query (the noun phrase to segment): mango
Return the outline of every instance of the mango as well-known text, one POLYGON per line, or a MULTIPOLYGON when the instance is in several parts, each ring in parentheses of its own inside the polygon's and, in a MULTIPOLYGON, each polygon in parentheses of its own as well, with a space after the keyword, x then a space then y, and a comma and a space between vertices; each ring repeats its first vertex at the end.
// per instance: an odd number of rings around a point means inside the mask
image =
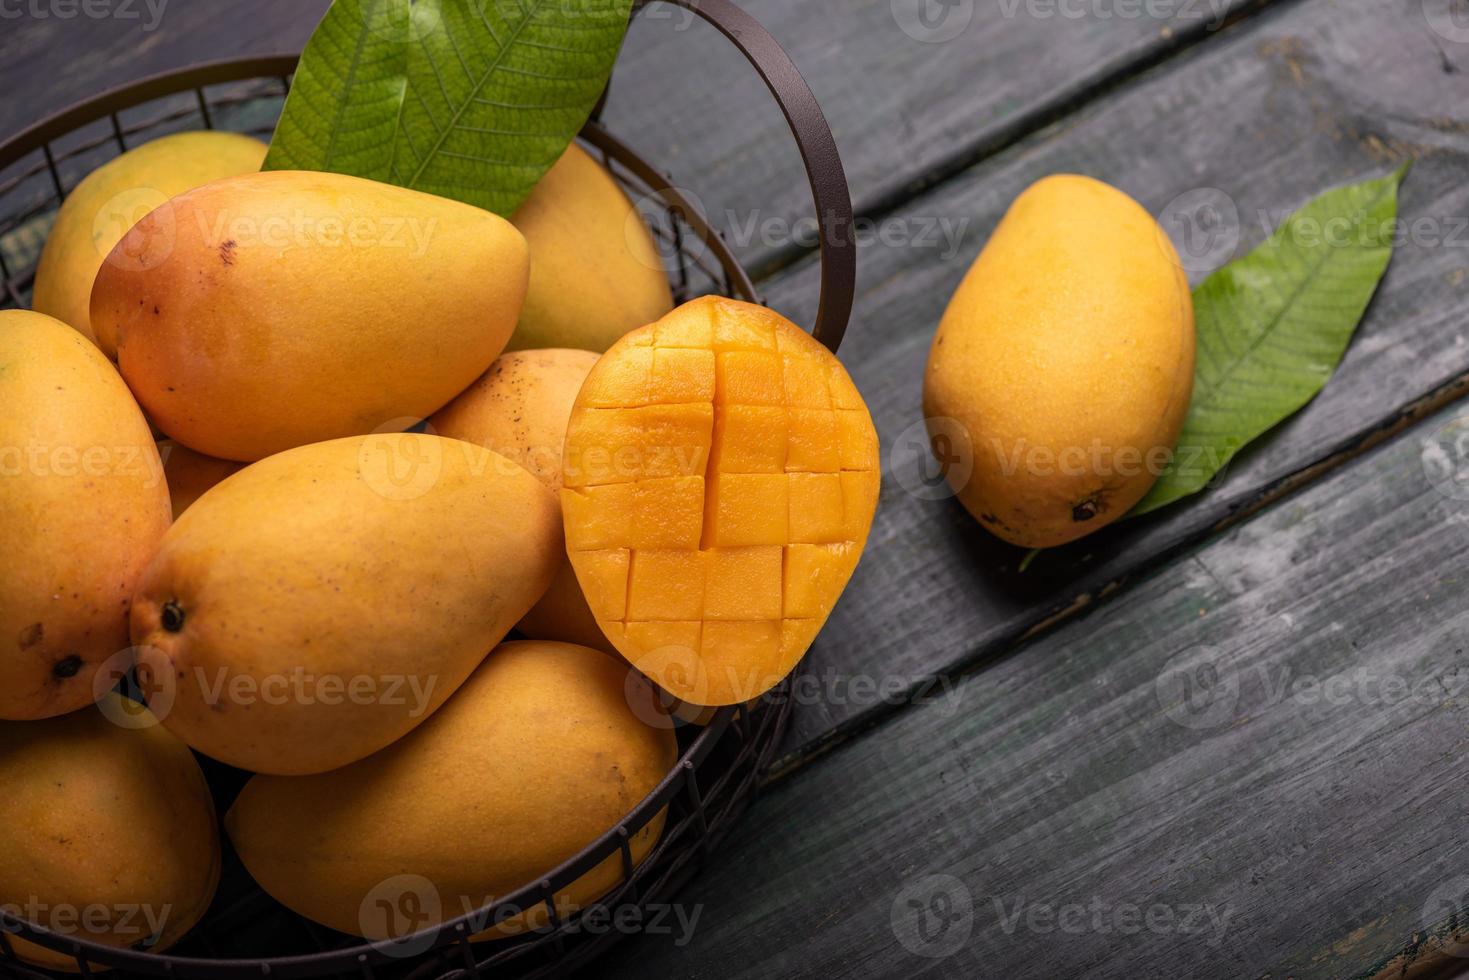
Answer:
MULTIPOLYGON (((589 351, 563 349, 506 352, 477 382, 429 419, 430 431, 491 449, 522 465, 554 492, 561 490, 562 448, 574 399, 599 356, 589 351)), ((520 632, 534 639, 559 640, 611 651, 585 599, 568 560, 563 560, 547 592, 516 626, 520 632)))
POLYGON ((624 333, 664 316, 674 306, 668 276, 650 231, 612 174, 574 142, 539 182, 510 219, 525 237, 530 249, 530 283, 521 317, 507 349, 574 348, 603 352, 624 333))
POLYGON ((572 566, 603 632, 624 657, 672 696, 702 707, 749 701, 773 687, 793 669, 828 617, 860 558, 877 506, 880 480, 877 435, 862 398, 838 360, 810 336, 770 309, 732 300, 705 296, 622 338, 600 360, 577 395, 564 449, 563 519, 572 566))
POLYGON ((400 739, 435 712, 546 589, 563 549, 553 495, 523 468, 487 450, 426 434, 394 433, 329 441, 284 452, 246 467, 197 500, 165 536, 139 587, 130 617, 141 684, 153 700, 169 706, 163 722, 189 745, 221 761, 255 772, 298 775, 321 772, 354 762, 400 739))
MULTIPOLYGON (((668 724, 648 724, 655 710, 652 687, 613 658, 592 649, 546 641, 521 641, 498 646, 437 716, 375 757, 330 773, 303 778, 253 777, 225 818, 227 830, 247 869, 269 894, 299 914, 336 930, 373 939, 394 939, 470 912, 535 881, 607 832, 657 786, 677 761, 677 742, 668 724)), ((609 892, 623 878, 621 856, 614 853, 553 898, 562 918, 609 892)), ((479 939, 543 928, 549 919, 542 903, 513 917, 474 926, 479 939)), ((664 812, 630 836, 634 864, 646 858, 663 831, 664 812)))
POLYGON ((107 323, 101 332, 94 332, 89 310, 90 296, 99 269, 128 231, 148 213, 178 195, 215 180, 260 170, 267 148, 261 141, 235 133, 205 131, 170 134, 134 148, 96 169, 72 190, 59 210, 35 271, 33 309, 60 319, 94 341, 111 360, 116 358, 116 339, 107 323))
POLYGON ((31 311, 0 311, 0 471, 0 720, 40 719, 73 711, 94 702, 94 676, 103 662, 127 650, 129 605, 136 585, 170 523, 170 508, 159 456, 146 421, 115 368, 90 341, 58 320, 31 311))
POLYGON ((229 476, 243 468, 245 464, 235 461, 217 459, 197 453, 171 440, 166 440, 158 445, 175 521, 195 500, 229 476))
POLYGON ((128 233, 99 273, 92 295, 91 316, 97 331, 115 330, 121 371, 152 420, 167 434, 198 453, 248 462, 295 446, 386 429, 404 429, 442 406, 487 369, 509 339, 524 297, 527 277, 526 242, 508 222, 481 209, 425 194, 338 174, 280 171, 227 178, 186 193, 146 216, 128 233))
POLYGON ((1037 182, 1017 198, 954 293, 933 340, 925 378, 923 408, 931 439, 959 501, 983 526, 1010 543, 1031 549, 1060 545, 1093 532, 1124 515, 1154 483, 1177 440, 1192 394, 1195 342, 1191 295, 1182 265, 1166 234, 1143 208, 1119 190, 1084 176, 1058 175, 1037 182))
MULTIPOLYGON (((109 692, 100 711, 85 711, 43 721, 0 723, 0 907, 69 939, 161 953, 179 941, 200 919, 212 901, 220 877, 221 858, 215 811, 203 774, 189 749, 160 726, 146 709, 109 692)), ((7 939, 24 961, 40 966, 77 973, 77 960, 11 935, 7 939)))

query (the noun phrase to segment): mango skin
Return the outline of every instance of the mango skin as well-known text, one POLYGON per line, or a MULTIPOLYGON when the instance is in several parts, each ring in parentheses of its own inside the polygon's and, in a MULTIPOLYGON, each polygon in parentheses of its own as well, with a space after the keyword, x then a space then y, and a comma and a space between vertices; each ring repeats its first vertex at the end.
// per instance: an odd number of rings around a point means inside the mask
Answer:
POLYGON ((518 325, 506 349, 578 348, 602 353, 626 332, 657 319, 673 309, 673 301, 668 276, 653 237, 616 179, 580 146, 573 142, 510 219, 528 241, 530 253, 530 284, 518 325))
POLYGON ((293 775, 322 772, 354 762, 400 739, 436 711, 545 590, 563 553, 555 499, 530 473, 494 453, 425 434, 395 433, 330 441, 287 451, 245 468, 197 500, 166 535, 137 592, 131 622, 141 683, 153 699, 170 705, 163 722, 189 745, 212 757, 249 771, 293 775))
POLYGON ((99 665, 128 648, 128 614, 134 588, 169 525, 170 508, 158 453, 147 423, 116 370, 90 341, 58 320, 30 311, 0 311, 0 470, 0 690, 0 720, 37 720, 76 710, 95 701, 93 679, 99 665))
POLYGON ((1091 533, 1126 514, 1154 483, 1181 430, 1192 392, 1195 340, 1191 295, 1183 268, 1167 236, 1148 213, 1124 193, 1091 178, 1063 174, 1038 181, 1016 199, 952 297, 932 344, 925 380, 923 409, 940 458, 972 452, 973 467, 950 466, 947 474, 960 502, 982 525, 1006 541, 1029 549, 1061 545, 1091 533))
MULTIPOLYGON (((573 403, 584 381, 599 358, 595 353, 571 348, 506 352, 481 378, 428 420, 431 432, 466 441, 495 451, 523 465, 556 494, 562 484, 562 450, 573 403)), ((533 639, 559 640, 612 652, 612 646, 599 628, 568 560, 563 560, 547 592, 516 626, 520 632, 533 639)))
POLYGON ((338 174, 279 171, 228 178, 181 195, 141 220, 115 249, 127 257, 104 264, 92 292, 92 320, 98 331, 116 330, 121 371, 150 417, 165 433, 192 449, 217 458, 249 461, 304 444, 391 428, 403 429, 442 406, 486 369, 508 341, 524 299, 528 270, 525 240, 508 222, 478 208, 417 192, 338 174))
POLYGON ((248 136, 228 132, 204 131, 172 134, 133 148, 87 176, 67 197, 48 236, 34 278, 33 309, 61 320, 96 342, 107 357, 116 359, 116 339, 110 328, 94 334, 89 307, 93 283, 105 259, 136 221, 169 199, 217 179, 258 171, 268 150, 265 144, 248 136))
MULTIPOLYGON (((146 709, 109 692, 107 708, 112 717, 128 716, 140 727, 120 727, 100 711, 84 711, 40 722, 0 722, 0 875, 0 904, 24 907, 31 898, 51 908, 103 906, 116 912, 104 930, 42 917, 36 922, 77 939, 125 949, 149 941, 151 928, 142 912, 148 911, 161 931, 149 950, 160 953, 177 943, 201 918, 213 898, 220 875, 220 845, 214 807, 203 774, 189 749, 157 724, 146 709), (130 915, 128 906, 140 907, 137 915, 130 915)), ((8 938, 22 959, 36 965, 78 973, 76 960, 14 936, 8 938)))
MULTIPOLYGON (((431 883, 441 905, 434 922, 450 920, 533 882, 612 828, 655 788, 677 761, 677 743, 669 724, 648 724, 654 704, 652 688, 616 659, 583 647, 543 640, 501 644, 438 714, 406 738, 368 760, 324 775, 295 779, 256 777, 249 782, 226 817, 226 827, 247 869, 269 894, 305 917, 344 932, 376 939, 400 937, 408 932, 364 917, 381 884, 400 875, 420 875, 431 883)), ((620 855, 612 855, 555 898, 563 917, 606 893, 623 878, 620 855)), ((546 925, 546 908, 542 906, 481 931, 477 938, 509 935, 546 925)), ((630 839, 633 861, 640 864, 661 836, 665 814, 659 814, 630 839)))
POLYGON ((195 501, 207 491, 247 465, 236 461, 222 460, 197 453, 171 440, 166 440, 158 445, 175 521, 195 501))

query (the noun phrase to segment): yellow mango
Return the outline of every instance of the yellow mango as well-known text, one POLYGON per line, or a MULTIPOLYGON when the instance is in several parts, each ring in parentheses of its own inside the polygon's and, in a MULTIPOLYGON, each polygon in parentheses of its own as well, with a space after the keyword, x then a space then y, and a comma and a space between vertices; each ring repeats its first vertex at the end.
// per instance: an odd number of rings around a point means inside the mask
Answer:
MULTIPOLYGON (((183 938, 209 907, 219 880, 221 860, 215 810, 203 775, 189 748, 158 725, 147 709, 109 692, 98 709, 41 721, 0 723, 0 906, 67 938, 115 947, 163 952, 183 938)), ((76 960, 13 935, 7 938, 21 958, 36 965, 77 973, 76 960)))
POLYGON ((237 461, 223 460, 197 453, 171 440, 165 440, 159 446, 174 519, 207 491, 229 476, 243 468, 245 464, 237 461))
POLYGON ((525 236, 530 252, 530 283, 521 317, 507 349, 575 348, 602 352, 627 331, 659 319, 674 305, 666 270, 650 231, 614 177, 575 142, 540 180, 510 220, 525 236))
MULTIPOLYGON (((336 930, 373 939, 394 939, 470 912, 539 879, 608 831, 656 787, 677 761, 677 743, 667 719, 658 715, 651 687, 614 658, 588 648, 544 640, 506 643, 496 649, 441 711, 416 731, 369 759, 336 771, 306 778, 256 777, 249 782, 226 817, 226 828, 247 869, 269 894, 299 914, 336 930), (388 912, 412 909, 417 920, 388 912)), ((621 856, 614 854, 554 897, 558 915, 564 918, 606 893, 623 879, 621 856)), ((544 904, 511 918, 474 925, 481 938, 516 934, 548 923, 544 904)), ((663 832, 664 812, 629 839, 634 864, 644 859, 663 832)))
POLYGON ((0 311, 0 470, 0 709, 0 720, 40 719, 76 710, 94 701, 94 676, 100 664, 128 648, 128 614, 134 588, 170 522, 170 508, 159 456, 148 426, 117 370, 89 340, 56 319, 29 311, 0 311))
POLYGON ((506 352, 476 381, 429 419, 430 430, 442 436, 463 440, 488 448, 521 465, 554 492, 562 485, 561 461, 567 423, 578 391, 598 359, 596 353, 572 348, 506 352))
POLYGON ((576 399, 564 448, 562 510, 570 561, 603 632, 624 657, 672 696, 695 705, 728 705, 757 698, 791 672, 824 623, 858 562, 876 509, 880 480, 877 437, 864 403, 841 364, 826 348, 776 313, 752 304, 706 296, 622 337, 596 364, 576 399))
MULTIPOLYGON (((598 357, 595 353, 571 348, 507 352, 476 382, 429 419, 430 431, 491 449, 525 467, 554 492, 559 492, 562 478, 561 456, 567 424, 576 395, 598 357)), ((569 561, 563 560, 545 594, 517 625, 518 631, 534 639, 558 640, 612 651, 583 595, 569 561)))
POLYGON ((248 466, 196 501, 165 536, 137 591, 131 621, 141 681, 152 702, 168 705, 163 723, 195 749, 239 768, 277 774, 308 774, 344 766, 395 742, 434 712, 545 590, 562 554, 553 495, 523 468, 491 452, 434 435, 395 433, 335 440, 287 451, 248 466))
POLYGON ((1165 233, 1145 210, 1124 193, 1091 178, 1065 174, 1038 181, 1016 199, 952 297, 932 344, 922 402, 931 438, 961 504, 989 530, 1015 545, 1031 548, 1058 546, 1101 528, 1125 514, 1154 483, 1178 437, 1191 397, 1195 343, 1191 294, 1180 262, 1165 233))
POLYGON ((527 256, 524 238, 504 219, 462 203, 344 175, 281 171, 218 180, 174 199, 139 222, 116 248, 123 258, 104 264, 93 289, 91 312, 97 331, 115 330, 121 371, 152 420, 170 437, 198 452, 224 459, 251 461, 295 446, 394 427, 400 429, 438 409, 482 373, 502 350, 519 313, 526 286, 527 256))
POLYGON ((268 147, 256 139, 235 133, 204 131, 168 135, 133 148, 94 171, 72 190, 59 210, 36 269, 33 296, 33 309, 60 319, 97 343, 109 358, 116 358, 116 339, 107 323, 95 334, 88 309, 93 284, 104 261, 136 222, 174 197, 214 180, 259 171, 268 147))

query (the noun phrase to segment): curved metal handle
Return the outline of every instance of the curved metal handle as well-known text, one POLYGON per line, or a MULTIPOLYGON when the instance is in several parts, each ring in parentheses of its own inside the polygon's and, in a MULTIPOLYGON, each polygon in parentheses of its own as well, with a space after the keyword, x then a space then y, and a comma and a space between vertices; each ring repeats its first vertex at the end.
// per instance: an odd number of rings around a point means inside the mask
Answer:
MULTIPOLYGON (((730 0, 660 0, 696 14, 730 40, 758 72, 781 109, 799 149, 808 177, 816 209, 820 256, 820 298, 813 336, 834 352, 842 340, 852 310, 856 280, 856 255, 854 218, 848 184, 833 135, 813 92, 785 51, 761 24, 730 0)), ((652 0, 638 0, 634 11, 643 9, 652 0)))

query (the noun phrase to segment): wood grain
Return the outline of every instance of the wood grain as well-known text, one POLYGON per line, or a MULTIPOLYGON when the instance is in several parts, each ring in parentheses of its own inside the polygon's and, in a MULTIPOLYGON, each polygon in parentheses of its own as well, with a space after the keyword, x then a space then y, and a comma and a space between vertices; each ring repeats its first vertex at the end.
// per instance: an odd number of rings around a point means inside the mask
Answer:
MULTIPOLYGON (((1207 40, 1226 22, 1265 6, 1266 0, 1161 0, 1147 4, 1106 0, 961 0, 947 4, 926 0, 744 0, 743 4, 785 48, 814 91, 839 144, 858 214, 879 214, 1089 99, 1099 97, 1118 81, 1192 43, 1207 40)), ((793 222, 809 222, 813 208, 800 160, 779 111, 750 66, 711 28, 684 12, 655 6, 636 20, 615 73, 607 117, 609 124, 689 187, 726 232, 741 258, 761 272, 810 249, 787 230, 793 222)))
POLYGON ((1469 584, 1461 557, 1469 542, 1469 411, 1457 407, 1172 564, 1111 602, 964 680, 948 697, 906 712, 767 790, 710 868, 679 897, 700 924, 693 942, 680 950, 667 937, 649 936, 617 955, 610 976, 830 977, 837 976, 1151 977, 1164 976, 1342 978, 1454 963, 1451 914, 1469 909, 1469 839, 1462 817, 1469 780, 1461 763, 1469 746, 1469 584), (970 912, 947 939, 923 944, 905 890, 935 874, 956 877, 970 912))
MULTIPOLYGON (((882 503, 863 564, 807 661, 821 695, 798 706, 785 765, 793 765, 892 709, 898 698, 847 692, 853 677, 892 692, 936 674, 970 669, 1027 634, 1088 604, 1314 470, 1323 460, 1340 459, 1386 428, 1462 393, 1454 380, 1469 371, 1469 184, 1469 73, 1445 71, 1440 47, 1469 71, 1469 45, 1446 46, 1404 2, 1323 0, 1260 15, 1086 110, 909 203, 890 218, 899 233, 937 221, 968 222, 961 249, 947 257, 940 248, 867 246, 860 253, 858 310, 841 353, 874 412, 886 460, 882 503), (1170 201, 1203 188, 1220 189, 1240 214, 1240 249, 1252 248, 1282 216, 1328 187, 1385 173, 1409 157, 1417 161, 1404 186, 1400 213, 1411 228, 1338 373, 1315 402, 1234 460, 1220 485, 1200 496, 1039 556, 1023 575, 1016 572, 1022 552, 987 535, 953 500, 923 500, 906 490, 923 458, 920 395, 928 344, 948 297, 1008 203, 1029 183, 1051 172, 1081 172, 1110 181, 1168 220, 1170 201)), ((815 313, 814 271, 807 263, 768 286, 771 304, 804 323, 815 313)))
POLYGON ((0 21, 0 77, 6 97, 0 100, 0 140, 55 111, 122 83, 207 60, 298 52, 329 5, 327 0, 105 0, 94 7, 113 16, 83 17, 77 4, 75 16, 58 17, 53 9, 66 9, 66 4, 39 4, 46 16, 30 16, 31 5, 18 3, 6 5, 15 15, 0 21))

